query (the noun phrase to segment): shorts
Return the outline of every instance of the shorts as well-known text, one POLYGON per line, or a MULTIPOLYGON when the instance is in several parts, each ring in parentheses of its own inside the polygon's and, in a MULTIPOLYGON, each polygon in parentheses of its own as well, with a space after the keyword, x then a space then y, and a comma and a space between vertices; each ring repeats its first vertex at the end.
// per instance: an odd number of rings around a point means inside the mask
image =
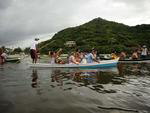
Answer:
POLYGON ((36 50, 32 49, 31 48, 30 53, 32 59, 37 59, 37 54, 36 50))

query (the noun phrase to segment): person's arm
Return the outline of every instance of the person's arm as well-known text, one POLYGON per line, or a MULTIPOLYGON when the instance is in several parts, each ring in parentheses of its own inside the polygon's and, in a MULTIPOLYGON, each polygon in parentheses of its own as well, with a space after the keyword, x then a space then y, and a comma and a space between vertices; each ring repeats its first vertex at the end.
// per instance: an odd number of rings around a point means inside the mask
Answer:
POLYGON ((61 48, 57 51, 56 56, 57 57, 59 57, 62 50, 61 48))
POLYGON ((94 61, 99 63, 99 62, 96 58, 96 54, 95 57, 92 53, 91 56, 93 60, 94 61))
POLYGON ((95 57, 92 53, 90 54, 92 59, 95 60, 95 57))

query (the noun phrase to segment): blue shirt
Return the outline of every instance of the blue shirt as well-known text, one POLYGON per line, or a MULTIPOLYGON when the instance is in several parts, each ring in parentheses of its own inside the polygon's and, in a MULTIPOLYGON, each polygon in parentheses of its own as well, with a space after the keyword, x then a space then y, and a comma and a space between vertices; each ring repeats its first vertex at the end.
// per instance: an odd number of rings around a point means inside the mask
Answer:
POLYGON ((87 61, 87 63, 93 63, 93 61, 94 57, 92 53, 87 53, 89 54, 85 55, 85 57, 87 61))

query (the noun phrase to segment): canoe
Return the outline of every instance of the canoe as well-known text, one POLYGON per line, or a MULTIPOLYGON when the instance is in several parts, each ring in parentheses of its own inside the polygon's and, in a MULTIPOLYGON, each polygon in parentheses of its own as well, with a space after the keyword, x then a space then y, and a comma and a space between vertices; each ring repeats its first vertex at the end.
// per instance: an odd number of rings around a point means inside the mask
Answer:
POLYGON ((119 58, 118 59, 112 60, 103 60, 99 62, 101 63, 94 63, 80 64, 55 64, 43 63, 29 64, 29 67, 34 68, 103 68, 116 66, 118 62, 119 58))
POLYGON ((119 60, 119 63, 150 63, 150 59, 140 59, 136 60, 126 59, 124 60, 119 60))
POLYGON ((19 62, 20 60, 20 58, 8 58, 7 57, 6 62, 19 62))

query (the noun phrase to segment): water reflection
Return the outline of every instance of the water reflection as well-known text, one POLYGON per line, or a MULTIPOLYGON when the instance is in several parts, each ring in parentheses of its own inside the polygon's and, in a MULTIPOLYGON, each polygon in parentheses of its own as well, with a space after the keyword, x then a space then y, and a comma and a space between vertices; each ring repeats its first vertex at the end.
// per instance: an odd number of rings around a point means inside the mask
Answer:
POLYGON ((51 76, 51 82, 57 82, 58 84, 58 86, 63 86, 63 79, 62 81, 63 78, 61 70, 56 70, 58 69, 54 70, 53 69, 51 76))
POLYGON ((72 74, 72 80, 78 82, 78 83, 81 82, 85 84, 83 85, 87 85, 92 84, 97 82, 96 73, 97 75, 98 70, 80 70, 77 72, 70 73, 72 74))
MULTIPOLYGON (((66 70, 62 69, 51 69, 51 74, 46 76, 50 76, 50 80, 49 80, 51 84, 51 87, 62 86, 64 86, 64 84, 71 84, 66 82, 74 82, 77 84, 84 84, 84 86, 88 85, 103 84, 120 84, 125 83, 127 79, 126 77, 128 76, 132 77, 132 75, 135 76, 139 76, 150 75, 150 71, 149 73, 150 68, 149 68, 148 64, 143 64, 146 66, 144 66, 140 64, 125 64, 121 63, 123 64, 118 64, 118 66, 114 68, 106 69, 70 69, 66 70), (55 84, 56 86, 53 85, 55 84)), ((31 86, 34 88, 36 88, 38 84, 37 82, 38 78, 38 76, 37 69, 33 69, 32 72, 32 82, 31 86)), ((50 73, 46 71, 45 74, 50 73)))
MULTIPOLYGON (((118 66, 114 68, 104 69, 61 69, 57 68, 57 69, 44 70, 40 70, 38 71, 43 71, 47 77, 48 81, 50 81, 49 85, 50 83, 51 88, 55 88, 58 87, 64 91, 71 90, 75 87, 87 87, 91 89, 92 90, 102 93, 113 93, 117 91, 112 90, 110 86, 110 88, 106 90, 104 87, 104 85, 109 85, 107 84, 114 85, 122 85, 125 83, 129 83, 130 76, 132 79, 132 76, 142 76, 150 73, 149 71, 146 71, 148 67, 146 63, 144 67, 142 65, 138 64, 131 64, 133 65, 127 64, 129 65, 125 64, 121 63, 123 64, 118 64, 118 66), (47 73, 51 72, 50 75, 47 73), (48 77, 49 75, 51 77, 49 78, 48 77), (147 67, 146 69, 144 68, 147 67), (127 77, 128 75, 128 79, 127 77)), ((32 82, 31 86, 34 88, 38 88, 36 87, 44 84, 38 84, 38 74, 37 69, 33 69, 32 72, 32 82)))
MULTIPOLYGON (((120 84, 125 81, 123 80, 125 79, 119 79, 118 70, 117 68, 114 68, 110 69, 78 69, 72 70, 54 69, 50 70, 51 72, 49 80, 50 81, 50 85, 52 88, 59 87, 64 90, 68 89, 71 90, 73 86, 74 87, 76 86, 79 87, 83 87, 81 86, 87 87, 89 85, 95 85, 92 87, 101 87, 103 86, 99 84, 120 84), (68 86, 70 87, 67 87, 68 86)), ((43 84, 38 84, 38 74, 37 69, 32 69, 32 81, 31 85, 33 88, 37 88, 37 85, 41 85, 43 84)), ((39 71, 41 71, 40 69, 39 71)), ((47 73, 46 71, 45 73, 47 73)), ((47 76, 49 76, 48 74, 47 76)))
POLYGON ((139 63, 135 64, 129 64, 122 63, 118 64, 119 75, 122 76, 145 76, 150 75, 150 64, 146 63, 138 64, 139 63))
POLYGON ((83 69, 73 70, 70 72, 62 70, 57 69, 53 69, 52 71, 51 78, 51 85, 49 85, 53 88, 59 87, 65 91, 70 90, 71 90, 75 87, 86 87, 91 89, 92 90, 96 91, 100 93, 113 93, 117 92, 111 89, 106 89, 102 86, 105 84, 121 84, 126 81, 122 78, 119 78, 118 71, 118 69, 117 68, 113 68, 111 69, 106 69, 102 70, 98 69, 83 69))
MULTIPOLYGON (((10 82, 9 80, 7 84, 2 86, 7 92, 9 99, 13 93, 18 96, 12 96, 11 100, 19 100, 14 104, 19 103, 26 103, 26 108, 30 108, 32 113, 32 108, 38 109, 39 111, 43 113, 43 108, 47 110, 44 112, 51 112, 50 107, 55 110, 51 111, 54 112, 60 109, 64 112, 72 112, 72 108, 80 111, 73 111, 77 112, 87 113, 87 109, 91 110, 91 112, 95 112, 97 106, 106 106, 107 108, 111 107, 128 108, 135 109, 144 110, 148 111, 149 107, 150 90, 149 86, 150 86, 150 64, 119 64, 118 67, 107 69, 53 69, 37 69, 27 70, 28 76, 25 75, 22 70, 17 72, 23 75, 23 81, 25 77, 28 80, 23 85, 22 82, 18 85, 12 86, 12 84, 18 82, 17 80, 10 82), (20 87, 21 84, 24 87, 20 87), (28 100, 25 98, 28 97, 28 100), (37 103, 41 103, 40 105, 37 103), (32 87, 34 88, 27 88, 32 87), (8 88, 12 87, 14 88, 8 88)), ((11 72, 8 78, 13 77, 18 78, 22 76, 16 76, 16 72, 11 72)), ((102 110, 97 112, 111 112, 108 110, 102 110)), ((22 104, 21 108, 24 108, 24 104, 22 104)), ((120 110, 115 111, 119 112, 120 110)))
POLYGON ((150 110, 150 64, 124 64, 118 65, 118 68, 104 69, 69 69, 64 68, 62 69, 49 69, 51 68, 43 69, 37 69, 23 68, 19 66, 22 64, 7 64, 0 68, 0 87, 1 91, 0 96, 0 113, 34 113, 32 112, 41 113, 45 113, 49 112, 54 113, 89 113, 108 113, 112 112, 117 113, 124 112, 120 109, 136 109, 142 113, 148 113, 150 110), (112 108, 122 108, 113 110, 112 108), (96 108, 99 107, 100 109, 96 108))
POLYGON ((32 76, 31 74, 32 80, 32 84, 30 85, 34 88, 38 87, 37 86, 37 80, 38 78, 37 69, 33 69, 32 72, 32 76))
POLYGON ((81 82, 85 84, 83 85, 98 84, 111 84, 109 83, 116 84, 120 84, 125 81, 123 79, 119 79, 120 75, 119 77, 118 73, 112 71, 102 70, 81 70, 78 72, 74 72, 73 75, 73 80, 77 82, 81 82), (115 79, 117 78, 118 80, 115 79))

